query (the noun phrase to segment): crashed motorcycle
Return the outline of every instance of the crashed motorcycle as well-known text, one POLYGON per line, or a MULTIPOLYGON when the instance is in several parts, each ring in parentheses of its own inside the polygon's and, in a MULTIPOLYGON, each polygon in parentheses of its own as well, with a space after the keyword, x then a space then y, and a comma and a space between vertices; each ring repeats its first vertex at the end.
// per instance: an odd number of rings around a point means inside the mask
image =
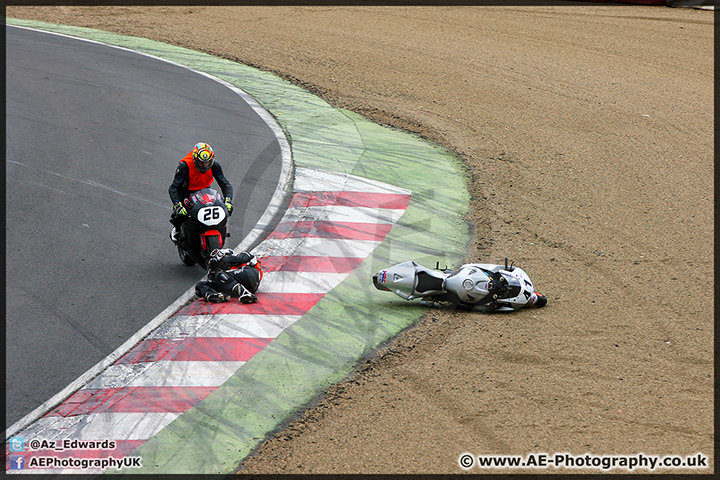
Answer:
POLYGON ((205 270, 212 250, 224 248, 226 237, 230 236, 227 232, 227 222, 229 214, 222 194, 211 188, 205 188, 195 192, 183 201, 189 217, 183 222, 179 231, 177 246, 180 259, 186 265, 191 266, 196 264, 205 270))
POLYGON ((372 278, 374 286, 379 290, 392 292, 406 300, 418 299, 431 305, 448 306, 468 310, 475 310, 487 313, 494 312, 512 312, 524 307, 544 307, 547 303, 547 298, 534 290, 533 284, 526 272, 520 268, 508 264, 506 259, 504 265, 474 263, 462 265, 458 270, 439 269, 439 263, 434 270, 427 268, 413 261, 407 261, 386 269, 379 270, 372 278))

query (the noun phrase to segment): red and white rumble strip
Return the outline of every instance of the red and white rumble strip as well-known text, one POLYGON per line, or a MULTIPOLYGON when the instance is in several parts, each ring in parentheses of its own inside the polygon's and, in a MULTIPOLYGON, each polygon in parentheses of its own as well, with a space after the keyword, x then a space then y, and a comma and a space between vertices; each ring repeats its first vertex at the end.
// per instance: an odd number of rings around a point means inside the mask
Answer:
MULTIPOLYGON (((236 299, 215 305, 198 298, 179 310, 141 342, 55 408, 17 434, 28 442, 35 439, 58 443, 63 440, 112 440, 114 449, 53 449, 51 442, 25 453, 24 470, 7 470, 8 473, 60 473, 81 472, 76 468, 30 468, 32 457, 85 458, 123 458, 156 434, 185 411, 204 399, 234 374, 251 358, 311 308, 328 292, 340 283, 376 248, 407 209, 411 192, 388 184, 350 175, 298 167, 295 172, 294 193, 289 208, 276 228, 253 252, 260 260, 265 273, 258 294, 258 303, 243 305, 236 299)), ((82 473, 103 472, 105 468, 87 468, 82 473)))

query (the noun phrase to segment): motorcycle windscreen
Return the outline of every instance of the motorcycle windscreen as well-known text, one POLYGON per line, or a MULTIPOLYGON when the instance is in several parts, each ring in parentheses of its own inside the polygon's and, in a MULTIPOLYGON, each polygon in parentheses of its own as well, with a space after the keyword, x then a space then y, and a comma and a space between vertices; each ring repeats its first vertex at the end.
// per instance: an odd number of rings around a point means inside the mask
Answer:
POLYGON ((204 205, 212 205, 220 203, 223 203, 223 198, 221 194, 215 190, 210 188, 206 188, 193 193, 189 196, 190 200, 193 204, 200 203, 204 205))
POLYGON ((523 289, 519 279, 509 275, 503 275, 503 276, 507 282, 507 285, 505 291, 502 296, 503 299, 514 299, 521 295, 523 289))

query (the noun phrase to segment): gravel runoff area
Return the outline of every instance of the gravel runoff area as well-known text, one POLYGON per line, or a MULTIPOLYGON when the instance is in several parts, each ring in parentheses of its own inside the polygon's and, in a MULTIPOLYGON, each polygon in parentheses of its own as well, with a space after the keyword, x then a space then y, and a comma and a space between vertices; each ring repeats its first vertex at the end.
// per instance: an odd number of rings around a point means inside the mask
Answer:
MULTIPOLYGON (((569 452, 576 454, 708 455, 712 473, 714 445, 713 230, 713 11, 695 9, 560 2, 543 6, 513 6, 101 7, 6 7, 7 16, 82 26, 143 37, 199 50, 271 71, 312 91, 334 105, 355 111, 374 121, 420 134, 451 149, 466 164, 472 200, 469 222, 476 227, 466 260, 500 263, 506 256, 524 268, 550 301, 545 309, 493 315, 434 310, 366 363, 348 381, 333 387, 242 464, 240 473, 460 473, 460 454, 516 454, 569 452)), ((531 470, 496 470, 507 474, 531 470)))

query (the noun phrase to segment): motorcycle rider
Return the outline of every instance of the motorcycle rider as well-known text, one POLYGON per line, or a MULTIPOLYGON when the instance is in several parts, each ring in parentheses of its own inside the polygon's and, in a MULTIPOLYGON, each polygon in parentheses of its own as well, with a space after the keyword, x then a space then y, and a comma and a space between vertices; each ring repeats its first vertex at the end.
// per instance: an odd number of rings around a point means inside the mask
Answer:
POLYGON ((232 201, 233 187, 225 176, 219 163, 214 160, 214 152, 210 145, 199 141, 186 156, 181 159, 176 169, 174 177, 168 191, 173 205, 173 210, 170 220, 173 226, 170 236, 172 241, 177 244, 180 227, 188 217, 188 213, 183 202, 194 192, 210 186, 215 178, 225 198, 225 204, 230 215, 233 208, 232 201))
POLYGON ((209 302, 218 303, 227 301, 231 298, 239 298, 241 302, 245 304, 257 302, 257 296, 254 294, 257 290, 263 275, 259 262, 255 256, 247 252, 236 253, 231 249, 224 248, 212 250, 208 264, 207 280, 198 282, 195 286, 195 294, 209 302))

